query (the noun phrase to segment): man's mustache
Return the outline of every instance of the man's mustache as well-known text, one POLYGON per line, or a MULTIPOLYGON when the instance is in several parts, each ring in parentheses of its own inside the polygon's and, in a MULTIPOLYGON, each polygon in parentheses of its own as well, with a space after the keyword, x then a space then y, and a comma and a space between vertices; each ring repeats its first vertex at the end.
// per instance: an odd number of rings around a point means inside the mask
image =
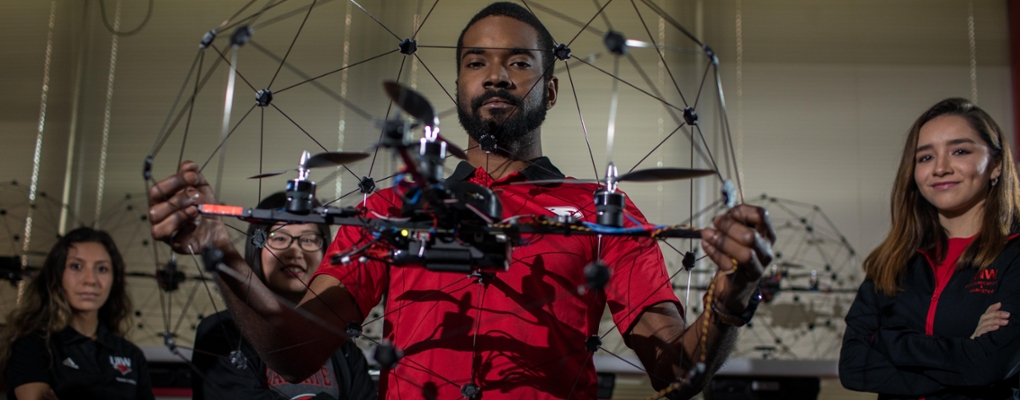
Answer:
POLYGON ((508 91, 504 89, 496 89, 498 90, 489 91, 482 95, 476 98, 472 102, 472 109, 477 116, 477 111, 481 108, 484 102, 497 97, 513 106, 517 106, 522 102, 508 91))

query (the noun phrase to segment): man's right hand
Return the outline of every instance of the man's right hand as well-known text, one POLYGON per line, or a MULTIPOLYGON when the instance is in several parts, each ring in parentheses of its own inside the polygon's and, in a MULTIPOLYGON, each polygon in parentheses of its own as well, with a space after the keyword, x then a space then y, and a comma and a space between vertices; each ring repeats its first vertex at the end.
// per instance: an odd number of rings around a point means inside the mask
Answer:
POLYGON ((171 245, 175 252, 187 254, 191 251, 198 253, 203 248, 209 245, 219 246, 230 241, 224 226, 218 217, 199 215, 198 204, 216 204, 215 194, 200 171, 198 165, 191 161, 185 161, 180 165, 177 173, 153 185, 149 191, 149 206, 148 217, 151 224, 151 233, 154 239, 163 241, 171 245))

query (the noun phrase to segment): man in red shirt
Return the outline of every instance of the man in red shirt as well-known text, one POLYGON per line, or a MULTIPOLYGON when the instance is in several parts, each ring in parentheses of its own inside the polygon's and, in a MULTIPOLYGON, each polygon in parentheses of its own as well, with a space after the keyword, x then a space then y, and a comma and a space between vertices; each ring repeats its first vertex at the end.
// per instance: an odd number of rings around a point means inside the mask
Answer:
MULTIPOLYGON (((685 398, 698 393, 729 354, 738 329, 756 304, 756 287, 764 268, 771 260, 775 236, 764 209, 741 205, 714 219, 715 229, 702 229, 702 247, 720 268, 713 282, 713 298, 705 300, 708 311, 688 327, 683 318, 679 301, 673 293, 660 251, 654 240, 616 237, 532 235, 513 251, 510 270, 480 277, 430 271, 415 267, 395 267, 373 261, 321 266, 297 312, 283 305, 258 281, 246 282, 221 277, 217 279, 235 319, 272 368, 293 382, 314 373, 332 351, 348 338, 341 333, 350 322, 362 323, 369 310, 386 295, 385 337, 404 352, 404 359, 382 376, 382 393, 389 398, 594 398, 597 387, 589 338, 597 334, 602 311, 608 306, 626 344, 635 351, 657 390, 688 377, 694 377, 673 393, 685 398), (609 266, 613 276, 603 290, 577 290, 585 284, 583 268, 597 258, 609 266), (703 362, 704 373, 689 373, 703 362)), ((457 42, 459 120, 470 135, 468 157, 447 180, 467 181, 490 188, 500 198, 505 216, 570 214, 594 222, 593 185, 530 185, 521 182, 564 177, 541 152, 540 134, 545 112, 557 101, 558 81, 552 74, 552 38, 538 20, 521 6, 498 2, 482 10, 467 26, 457 42), (493 140, 498 151, 486 153, 477 143, 493 140)), ((196 204, 215 202, 214 196, 194 163, 183 163, 178 173, 158 183, 150 191, 150 215, 153 237, 168 241, 179 253, 212 245, 222 249, 226 267, 245 272, 243 258, 232 248, 221 220, 198 215, 196 204)), ((360 227, 343 226, 327 253, 342 254, 369 241, 360 227)), ((381 215, 397 216, 400 199, 392 188, 375 193, 363 206, 381 215)), ((627 201, 628 226, 645 221, 639 210, 627 201)))

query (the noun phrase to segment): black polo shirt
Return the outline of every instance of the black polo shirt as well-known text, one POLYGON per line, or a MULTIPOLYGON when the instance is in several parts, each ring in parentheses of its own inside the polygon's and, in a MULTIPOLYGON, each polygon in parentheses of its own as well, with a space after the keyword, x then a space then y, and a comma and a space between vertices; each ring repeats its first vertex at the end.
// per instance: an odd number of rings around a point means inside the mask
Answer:
POLYGON ((59 399, 154 399, 149 373, 144 355, 139 348, 125 339, 111 332, 101 323, 97 331, 97 340, 91 340, 69 326, 62 331, 51 335, 48 353, 43 333, 37 332, 13 342, 11 356, 5 367, 4 378, 8 399, 15 399, 14 389, 20 385, 37 382, 49 384, 59 399))

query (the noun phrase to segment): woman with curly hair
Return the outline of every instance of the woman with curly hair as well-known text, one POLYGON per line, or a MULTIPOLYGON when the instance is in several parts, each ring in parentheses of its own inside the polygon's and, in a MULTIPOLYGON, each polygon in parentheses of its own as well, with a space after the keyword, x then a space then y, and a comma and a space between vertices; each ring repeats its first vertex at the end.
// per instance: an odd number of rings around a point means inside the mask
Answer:
POLYGON ((17 309, 12 311, 0 336, 0 369, 9 399, 27 400, 44 399, 154 399, 146 362, 142 351, 124 338, 130 326, 129 315, 132 306, 125 287, 125 264, 111 237, 107 233, 83 227, 69 232, 54 245, 38 275, 28 284, 17 309))

